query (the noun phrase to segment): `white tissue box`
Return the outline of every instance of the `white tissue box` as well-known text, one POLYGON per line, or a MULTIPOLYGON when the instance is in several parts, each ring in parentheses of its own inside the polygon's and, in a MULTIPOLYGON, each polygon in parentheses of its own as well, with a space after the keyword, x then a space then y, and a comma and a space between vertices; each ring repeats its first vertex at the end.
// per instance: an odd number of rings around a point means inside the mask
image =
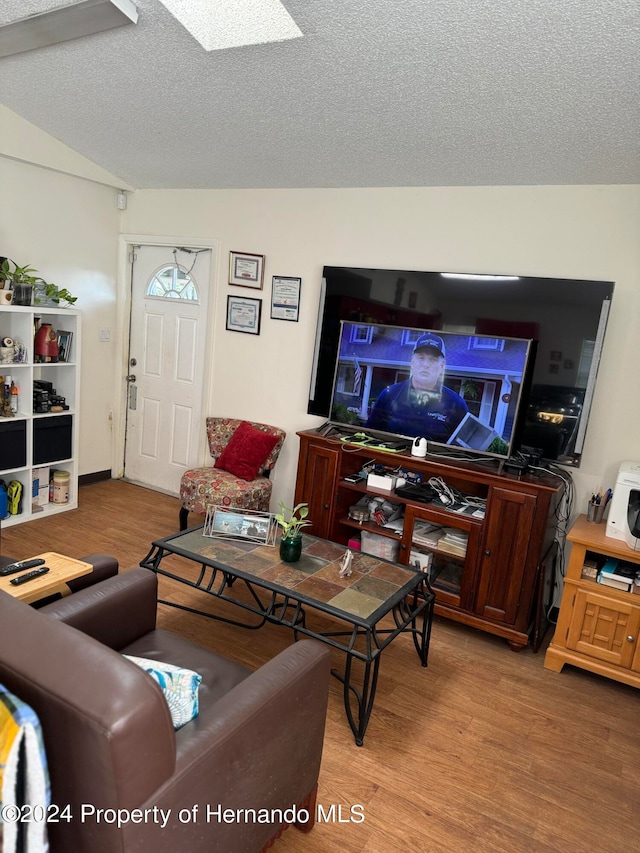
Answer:
POLYGON ((383 476, 370 473, 367 478, 367 486, 372 488, 391 493, 394 489, 398 478, 394 476, 383 476))

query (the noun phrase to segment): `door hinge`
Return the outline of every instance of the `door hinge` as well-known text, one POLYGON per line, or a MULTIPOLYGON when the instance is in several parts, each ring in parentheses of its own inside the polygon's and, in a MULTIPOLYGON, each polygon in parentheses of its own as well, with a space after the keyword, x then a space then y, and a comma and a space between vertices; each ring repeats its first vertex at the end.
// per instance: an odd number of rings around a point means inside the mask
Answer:
POLYGON ((133 264, 136 259, 137 261, 137 255, 133 249, 129 253, 129 264, 133 264))

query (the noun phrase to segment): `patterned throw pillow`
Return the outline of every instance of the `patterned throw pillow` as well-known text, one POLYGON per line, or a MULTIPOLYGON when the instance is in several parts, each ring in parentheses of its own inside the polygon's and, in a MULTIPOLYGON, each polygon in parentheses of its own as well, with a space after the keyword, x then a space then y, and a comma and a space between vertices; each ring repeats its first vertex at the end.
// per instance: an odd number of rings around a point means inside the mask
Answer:
POLYGON ((174 729, 178 729, 197 716, 199 711, 198 698, 198 689, 203 677, 192 671, 170 664, 154 660, 127 655, 122 655, 143 669, 154 678, 161 688, 169 707, 173 723, 174 729))

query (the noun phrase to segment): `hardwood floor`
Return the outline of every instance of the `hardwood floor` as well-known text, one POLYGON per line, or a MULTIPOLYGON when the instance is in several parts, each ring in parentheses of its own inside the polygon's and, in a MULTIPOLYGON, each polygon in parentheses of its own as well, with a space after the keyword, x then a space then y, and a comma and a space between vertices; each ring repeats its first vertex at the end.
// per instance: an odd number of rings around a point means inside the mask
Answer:
MULTIPOLYGON (((638 693, 632 688, 568 666, 558 675, 543 668, 544 648, 535 656, 529 649, 516 655, 503 640, 437 618, 434 624, 428 669, 421 669, 410 638, 400 637, 383 654, 375 706, 363 748, 356 748, 345 718, 340 683, 332 678, 325 746, 318 799, 326 814, 335 803, 334 821, 318 824, 308 836, 290 828, 274 845, 274 852, 393 853, 397 851, 512 853, 568 853, 640 850, 640 735, 638 693), (363 821, 349 822, 350 806, 362 805, 363 821)), ((178 500, 119 481, 108 481, 81 487, 79 510, 2 530, 2 553, 21 559, 49 549, 78 557, 91 552, 108 552, 119 558, 122 570, 136 565, 147 553, 151 540, 178 530, 178 500)), ((293 641, 290 632, 272 625, 253 632, 160 606, 159 624, 255 668, 293 641)), ((162 580, 162 596, 185 600, 185 592, 162 580)))

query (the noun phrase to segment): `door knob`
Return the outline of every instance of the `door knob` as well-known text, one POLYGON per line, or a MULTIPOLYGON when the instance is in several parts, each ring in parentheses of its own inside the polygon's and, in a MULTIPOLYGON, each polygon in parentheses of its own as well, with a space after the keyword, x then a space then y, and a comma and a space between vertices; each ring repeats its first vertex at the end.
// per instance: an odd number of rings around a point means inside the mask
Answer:
POLYGON ((135 374, 131 374, 126 376, 126 381, 131 382, 135 382, 136 380, 136 376, 135 374))
POLYGON ((632 636, 630 635, 626 638, 628 642, 633 643, 635 640, 636 639, 632 636))

